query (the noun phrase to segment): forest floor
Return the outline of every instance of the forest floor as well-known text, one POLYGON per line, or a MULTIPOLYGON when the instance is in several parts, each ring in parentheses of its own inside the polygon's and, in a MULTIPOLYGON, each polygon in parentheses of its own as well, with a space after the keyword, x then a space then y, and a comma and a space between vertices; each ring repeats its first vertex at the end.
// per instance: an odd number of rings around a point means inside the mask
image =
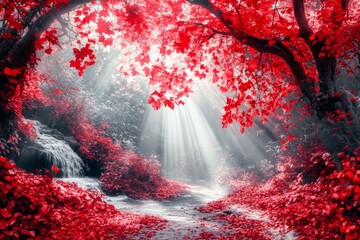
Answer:
MULTIPOLYGON (((210 239, 225 238, 233 234, 231 226, 224 227, 226 221, 220 221, 215 215, 224 214, 233 214, 240 215, 246 219, 249 219, 249 229, 253 221, 264 223, 264 227, 268 225, 269 217, 263 212, 244 206, 235 205, 225 211, 208 213, 199 211, 196 209, 212 201, 225 197, 229 191, 217 185, 212 185, 202 182, 198 182, 194 184, 188 184, 188 189, 187 193, 179 197, 169 200, 160 201, 150 200, 140 200, 129 198, 125 196, 105 196, 104 200, 110 204, 114 205, 119 211, 145 215, 150 215, 162 218, 168 221, 166 227, 153 233, 151 239, 162 239, 166 240, 171 239, 210 239)), ((86 189, 90 189, 94 191, 100 191, 98 179, 86 178, 66 178, 61 180, 69 182, 73 182, 86 189)), ((282 239, 289 240, 296 239, 294 232, 289 232, 281 236, 278 229, 269 229, 272 234, 271 239, 282 239)), ((145 230, 136 237, 131 239, 149 239, 149 235, 145 230)))

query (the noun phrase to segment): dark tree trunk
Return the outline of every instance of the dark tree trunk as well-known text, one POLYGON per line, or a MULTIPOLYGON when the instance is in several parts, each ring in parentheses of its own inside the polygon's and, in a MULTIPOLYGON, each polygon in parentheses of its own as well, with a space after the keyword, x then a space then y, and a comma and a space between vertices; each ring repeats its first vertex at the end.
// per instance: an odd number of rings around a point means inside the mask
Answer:
MULTIPOLYGON (((0 156, 13 157, 14 155, 14 148, 16 148, 15 143, 11 141, 11 135, 15 136, 17 134, 18 124, 18 117, 10 102, 16 92, 12 88, 13 86, 8 87, 7 84, 5 84, 0 87, 0 156)), ((1 77, 0 80, 2 83, 6 83, 7 80, 6 78, 1 77)))
POLYGON ((319 71, 319 83, 320 91, 312 103, 318 122, 318 135, 319 139, 329 151, 332 155, 338 168, 341 168, 340 160, 337 153, 343 152, 347 154, 353 154, 355 149, 359 147, 360 139, 360 125, 358 117, 358 103, 355 97, 350 92, 343 90, 337 90, 335 82, 336 78, 335 72, 336 62, 335 58, 325 58, 316 58, 318 73, 319 71))
MULTIPOLYGON (((16 147, 18 132, 18 126, 19 110, 21 110, 16 107, 20 104, 17 99, 16 95, 21 87, 16 81, 18 81, 13 77, 2 74, 0 77, 0 156, 12 158, 16 155, 16 147)), ((0 72, 5 68, 0 67, 0 72)))

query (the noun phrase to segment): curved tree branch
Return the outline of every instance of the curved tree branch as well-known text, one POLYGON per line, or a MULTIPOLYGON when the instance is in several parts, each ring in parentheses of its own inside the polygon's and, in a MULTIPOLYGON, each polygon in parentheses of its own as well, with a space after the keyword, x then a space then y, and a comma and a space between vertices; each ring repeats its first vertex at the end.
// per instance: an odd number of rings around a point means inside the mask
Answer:
POLYGON ((342 0, 341 4, 343 11, 347 11, 349 3, 349 0, 342 0))
MULTIPOLYGON (((13 29, 8 30, 14 37, 8 40, 7 39, 0 41, 1 52, 0 59, 0 71, 2 72, 6 67, 12 69, 18 68, 21 69, 21 73, 16 76, 0 75, 0 110, 6 105, 15 94, 18 86, 22 87, 24 83, 24 75, 25 69, 28 65, 30 63, 31 57, 35 52, 35 42, 40 36, 54 21, 59 16, 70 11, 78 6, 93 1, 91 0, 71 0, 66 4, 56 4, 45 13, 33 21, 37 11, 32 11, 26 16, 30 22, 26 24, 27 30, 20 39, 20 32, 13 29)), ((23 22, 23 26, 25 26, 23 22)))
POLYGON ((303 38, 308 40, 308 39, 313 32, 308 23, 305 13, 304 0, 293 0, 293 6, 295 18, 299 27, 300 32, 299 37, 303 38))
POLYGON ((191 4, 200 5, 206 9, 219 19, 229 32, 229 34, 233 37, 239 42, 256 50, 261 53, 267 53, 275 55, 279 57, 285 61, 291 70, 292 73, 302 94, 311 101, 312 103, 315 97, 314 88, 314 81, 308 78, 301 64, 296 60, 294 55, 290 49, 286 46, 280 40, 276 40, 274 44, 270 44, 269 39, 264 39, 252 36, 244 32, 238 30, 233 26, 232 22, 224 18, 221 10, 217 9, 207 0, 186 0, 191 4))
POLYGON ((203 27, 208 29, 212 31, 214 35, 217 34, 226 36, 230 36, 231 34, 228 32, 224 32, 211 27, 207 25, 202 23, 196 22, 197 23, 193 23, 197 26, 203 27))
POLYGON ((45 7, 45 3, 43 2, 41 2, 41 3, 31 8, 28 13, 24 16, 21 22, 23 27, 25 28, 29 26, 40 11, 45 7))
POLYGON ((31 26, 28 31, 16 45, 11 54, 10 59, 14 67, 26 67, 29 61, 31 54, 33 54, 35 50, 34 47, 34 43, 45 30, 48 29, 51 24, 56 20, 58 16, 70 11, 76 7, 83 4, 91 2, 91 0, 70 0, 68 4, 63 4, 60 6, 54 6, 48 11, 37 19, 31 26))

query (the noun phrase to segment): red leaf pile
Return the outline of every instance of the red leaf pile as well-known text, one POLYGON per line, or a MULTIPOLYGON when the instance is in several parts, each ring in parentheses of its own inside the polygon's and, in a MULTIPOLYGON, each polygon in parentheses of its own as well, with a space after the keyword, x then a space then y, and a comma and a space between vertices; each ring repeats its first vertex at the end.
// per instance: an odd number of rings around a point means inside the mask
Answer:
POLYGON ((284 158, 278 167, 280 171, 268 181, 263 183, 256 182, 239 185, 237 189, 226 198, 212 202, 199 209, 203 212, 217 212, 217 218, 226 222, 224 229, 228 228, 233 229, 234 233, 232 237, 237 238, 265 239, 269 237, 265 231, 264 221, 249 220, 230 211, 228 215, 223 213, 239 205, 247 206, 246 208, 263 210, 270 217, 272 226, 276 226, 284 231, 295 230, 298 239, 360 239, 360 222, 357 216, 360 216, 360 157, 351 157, 344 154, 339 154, 343 165, 343 170, 334 170, 333 162, 328 153, 321 151, 320 147, 312 151, 306 151, 304 155, 284 158), (312 178, 310 183, 304 183, 304 172, 312 178), (254 234, 261 232, 262 236, 254 234), (300 167, 303 171, 298 171, 300 167))
POLYGON ((111 205, 109 205, 102 200, 102 196, 92 191, 81 189, 74 184, 54 181, 50 174, 38 175, 30 174, 16 168, 15 165, 5 158, 0 157, 0 239, 21 239, 30 238, 53 239, 122 239, 139 234, 141 229, 149 227, 156 227, 157 230, 164 226, 164 220, 150 216, 141 216, 133 214, 124 214, 119 212, 111 205))

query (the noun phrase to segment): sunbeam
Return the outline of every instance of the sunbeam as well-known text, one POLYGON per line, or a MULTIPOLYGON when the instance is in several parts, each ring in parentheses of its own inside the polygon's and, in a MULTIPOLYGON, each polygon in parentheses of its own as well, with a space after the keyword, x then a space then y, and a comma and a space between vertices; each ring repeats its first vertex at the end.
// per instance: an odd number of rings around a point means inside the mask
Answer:
MULTIPOLYGON (((255 127, 241 135, 236 125, 232 125, 227 129, 222 128, 220 118, 221 113, 220 110, 224 103, 224 99, 215 87, 204 84, 197 84, 195 92, 190 98, 185 100, 185 106, 178 106, 173 110, 166 108, 155 111, 150 107, 147 108, 142 127, 142 139, 139 145, 139 150, 142 154, 149 155, 158 155, 162 163, 162 174, 168 178, 185 181, 206 179, 211 181, 215 180, 218 167, 223 166, 232 161, 238 162, 255 163, 266 158, 265 149, 265 142, 256 135, 259 129, 255 127), (229 150, 232 154, 227 153, 229 150)), ((268 140, 266 136, 264 140, 268 140)))
POLYGON ((221 155, 221 151, 220 144, 207 117, 203 113, 199 107, 192 99, 187 99, 185 106, 178 106, 175 110, 163 109, 156 111, 148 108, 147 113, 147 118, 144 120, 143 131, 144 140, 140 143, 140 150, 146 153, 155 153, 159 151, 162 162, 162 169, 164 176, 173 179, 199 179, 208 178, 212 179, 212 175, 215 171, 221 155), (158 122, 157 126, 153 124, 158 122))

